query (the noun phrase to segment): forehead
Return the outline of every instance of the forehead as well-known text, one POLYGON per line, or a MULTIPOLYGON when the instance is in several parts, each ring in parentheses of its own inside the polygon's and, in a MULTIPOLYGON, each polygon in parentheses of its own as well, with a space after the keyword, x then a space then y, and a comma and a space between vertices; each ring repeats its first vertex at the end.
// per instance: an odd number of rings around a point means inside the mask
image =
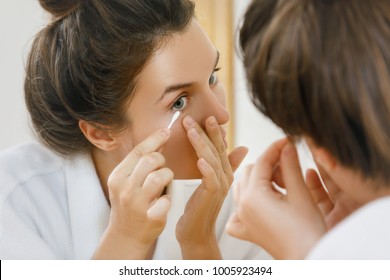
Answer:
POLYGON ((139 76, 138 83, 138 89, 150 90, 150 87, 159 88, 164 88, 172 84, 181 83, 202 81, 212 73, 217 55, 217 51, 199 24, 196 20, 192 20, 191 24, 187 30, 181 33, 177 33, 168 38, 161 47, 157 50, 139 76))

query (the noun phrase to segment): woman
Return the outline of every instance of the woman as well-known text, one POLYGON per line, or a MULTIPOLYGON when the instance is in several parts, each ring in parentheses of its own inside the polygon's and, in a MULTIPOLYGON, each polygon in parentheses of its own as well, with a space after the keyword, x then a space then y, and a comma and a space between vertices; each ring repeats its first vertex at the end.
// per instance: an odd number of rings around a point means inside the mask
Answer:
POLYGON ((248 9, 240 34, 240 40, 247 77, 251 88, 252 99, 257 108, 290 136, 290 141, 284 138, 270 146, 254 165, 247 168, 236 192, 237 210, 227 227, 230 234, 263 246, 274 258, 293 259, 390 259, 390 226, 388 220, 390 209, 390 97, 390 51, 390 1, 349 1, 289 0, 254 0, 248 9), (292 139, 303 139, 308 144, 325 186, 314 170, 308 170, 304 181, 292 139), (285 188, 285 192, 280 192, 274 184, 285 188))
MULTIPOLYGON (((218 242, 231 243, 222 233, 223 225, 216 225, 218 216, 233 179, 233 173, 246 154, 246 148, 237 148, 230 155, 226 155, 225 132, 222 126, 230 119, 225 107, 225 94, 216 74, 218 70, 218 53, 194 18, 192 2, 184 0, 144 1, 115 0, 111 1, 91 0, 70 1, 40 0, 41 5, 53 15, 53 21, 36 36, 28 61, 25 83, 25 99, 35 130, 42 142, 23 145, 4 152, 0 155, 1 189, 1 229, 0 250, 2 259, 16 258, 61 259, 137 259, 160 258, 217 259, 222 257, 218 242), (171 202, 164 190, 175 179, 201 178, 200 185, 191 196, 179 221, 165 227, 171 202), (179 244, 179 252, 174 251, 167 238, 158 238, 165 228, 165 236, 175 234, 179 244), (182 113, 170 130, 166 128, 176 110, 182 113)), ((242 254, 237 254, 232 246, 230 257, 254 257, 258 249, 244 245, 242 254)), ((173 206, 179 202, 172 201, 173 206)))

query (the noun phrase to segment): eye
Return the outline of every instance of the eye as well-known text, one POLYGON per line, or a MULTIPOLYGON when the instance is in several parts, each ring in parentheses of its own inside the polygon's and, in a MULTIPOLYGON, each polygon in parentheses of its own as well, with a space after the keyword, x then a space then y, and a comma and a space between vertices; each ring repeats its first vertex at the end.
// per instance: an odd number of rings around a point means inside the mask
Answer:
POLYGON ((221 68, 217 68, 217 70, 216 68, 210 77, 209 80, 209 85, 213 85, 217 83, 218 81, 217 71, 221 70, 219 69, 221 68))
POLYGON ((188 98, 186 96, 182 96, 173 103, 172 108, 173 109, 178 111, 182 110, 186 107, 188 102, 188 98))

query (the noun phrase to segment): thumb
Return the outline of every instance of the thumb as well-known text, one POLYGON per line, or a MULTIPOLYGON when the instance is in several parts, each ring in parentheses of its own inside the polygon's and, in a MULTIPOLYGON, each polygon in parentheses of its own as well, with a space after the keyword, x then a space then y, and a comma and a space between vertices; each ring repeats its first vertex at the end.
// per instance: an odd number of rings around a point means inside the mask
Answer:
POLYGON ((333 203, 321 182, 321 181, 316 171, 312 169, 308 169, 306 173, 306 183, 309 190, 314 200, 321 212, 324 217, 330 213, 334 206, 333 203))
POLYGON ((293 143, 290 142, 283 147, 281 155, 281 167, 283 179, 285 183, 285 187, 287 190, 287 197, 289 197, 293 200, 302 201, 311 201, 312 199, 310 194, 306 187, 306 186, 300 166, 296 149, 293 143))
POLYGON ((236 147, 228 156, 229 162, 234 173, 240 165, 244 159, 248 152, 248 148, 247 147, 239 146, 241 147, 236 147))
POLYGON ((246 227, 240 220, 236 214, 237 213, 233 213, 231 217, 229 219, 225 226, 225 229, 228 234, 234 237, 242 239, 246 236, 246 227))
POLYGON ((148 209, 147 213, 147 217, 152 220, 157 221, 165 221, 166 219, 167 214, 170 208, 171 204, 169 199, 168 196, 164 195, 156 200, 154 204, 148 209))

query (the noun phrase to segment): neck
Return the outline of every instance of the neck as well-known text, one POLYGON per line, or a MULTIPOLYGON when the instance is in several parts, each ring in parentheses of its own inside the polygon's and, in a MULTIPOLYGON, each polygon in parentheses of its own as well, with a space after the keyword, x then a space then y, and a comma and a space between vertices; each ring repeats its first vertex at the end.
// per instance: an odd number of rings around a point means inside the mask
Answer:
POLYGON ((390 186, 381 184, 381 185, 376 184, 368 182, 370 185, 365 188, 365 191, 358 194, 358 198, 361 202, 365 204, 382 197, 390 196, 390 186))
POLYGON ((112 153, 106 152, 95 147, 92 151, 92 157, 98 177, 103 191, 106 198, 109 204, 110 204, 109 194, 107 182, 110 175, 116 166, 119 164, 120 160, 117 159, 112 153))
POLYGON ((370 179, 364 178, 358 173, 351 170, 345 169, 340 172, 335 171, 337 177, 339 177, 339 186, 342 186, 343 191, 350 197, 360 204, 363 205, 368 203, 381 197, 390 196, 390 186, 378 181, 370 179), (338 173, 339 173, 343 176, 337 176, 338 173))

